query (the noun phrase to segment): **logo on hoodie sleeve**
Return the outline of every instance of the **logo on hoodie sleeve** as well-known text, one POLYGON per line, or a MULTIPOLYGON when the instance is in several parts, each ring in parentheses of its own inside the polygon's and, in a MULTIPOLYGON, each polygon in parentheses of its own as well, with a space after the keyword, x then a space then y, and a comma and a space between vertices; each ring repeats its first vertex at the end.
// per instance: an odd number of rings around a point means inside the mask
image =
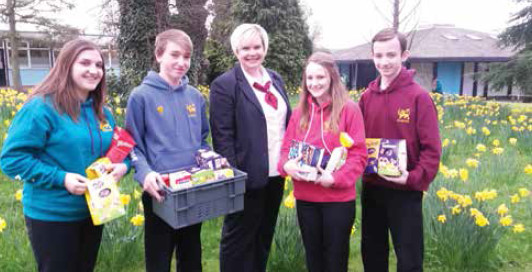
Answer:
POLYGON ((402 123, 409 123, 410 119, 410 108, 403 109, 399 108, 398 111, 398 117, 397 122, 402 123))

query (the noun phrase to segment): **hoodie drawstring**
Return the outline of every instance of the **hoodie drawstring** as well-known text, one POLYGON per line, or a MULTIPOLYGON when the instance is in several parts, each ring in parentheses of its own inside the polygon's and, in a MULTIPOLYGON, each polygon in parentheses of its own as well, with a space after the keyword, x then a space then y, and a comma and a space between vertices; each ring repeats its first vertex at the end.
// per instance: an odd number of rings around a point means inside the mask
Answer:
MULTIPOLYGON (((324 134, 323 123, 324 125, 323 118, 323 109, 321 109, 320 114, 320 118, 321 122, 320 126, 321 130, 321 140, 323 144, 325 149, 331 154, 331 152, 326 143, 324 139, 324 134)), ((313 120, 314 112, 314 103, 311 103, 312 108, 311 109, 310 121, 308 127, 307 131, 303 140, 304 144, 305 143, 307 139, 310 132, 313 120)))
MULTIPOLYGON (((91 153, 93 156, 95 152, 94 149, 94 141, 90 124, 89 123, 88 117, 86 113, 82 108, 81 110, 86 124, 88 129, 91 140, 91 153)), ((103 157, 103 141, 100 129, 97 129, 99 138, 100 146, 100 157, 103 157)))
POLYGON ((308 127, 307 131, 303 140, 303 142, 306 142, 308 135, 309 135, 313 120, 314 110, 314 105, 315 104, 311 103, 312 108, 311 109, 310 121, 308 127))
POLYGON ((321 109, 321 139, 324 146, 329 153, 330 154, 332 153, 328 147, 324 139, 324 134, 323 123, 324 125, 323 118, 323 109, 321 109))
POLYGON ((92 132, 90 125, 88 121, 88 117, 84 109, 81 109, 82 112, 88 129, 91 141, 91 154, 94 155, 94 143, 93 139, 92 132))

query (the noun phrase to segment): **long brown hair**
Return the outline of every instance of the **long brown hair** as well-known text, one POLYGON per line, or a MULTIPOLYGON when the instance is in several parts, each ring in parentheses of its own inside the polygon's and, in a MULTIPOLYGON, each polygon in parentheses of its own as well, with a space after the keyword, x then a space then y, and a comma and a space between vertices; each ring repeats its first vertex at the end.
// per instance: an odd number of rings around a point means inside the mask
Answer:
POLYGON ((105 59, 102 55, 99 47, 95 43, 78 38, 70 41, 65 44, 61 50, 57 59, 53 67, 42 83, 35 87, 34 91, 28 96, 28 101, 34 97, 39 96, 52 95, 54 106, 60 113, 66 112, 72 119, 76 121, 80 113, 80 107, 81 103, 71 75, 72 66, 80 53, 86 50, 94 50, 98 51, 103 61, 102 65, 103 75, 101 80, 95 89, 88 94, 94 100, 93 108, 100 122, 105 122, 105 116, 103 112, 103 108, 107 94, 105 75, 105 59))
POLYGON ((338 132, 339 119, 344 105, 349 99, 347 91, 341 80, 339 70, 335 62, 333 57, 330 53, 322 52, 314 52, 307 60, 304 66, 300 97, 298 106, 301 112, 300 127, 302 129, 306 129, 308 125, 310 116, 308 101, 308 98, 310 94, 307 87, 306 72, 306 68, 311 62, 319 65, 327 71, 330 77, 330 85, 328 91, 331 97, 331 103, 329 109, 331 113, 329 119, 324 123, 325 128, 334 132, 338 132))

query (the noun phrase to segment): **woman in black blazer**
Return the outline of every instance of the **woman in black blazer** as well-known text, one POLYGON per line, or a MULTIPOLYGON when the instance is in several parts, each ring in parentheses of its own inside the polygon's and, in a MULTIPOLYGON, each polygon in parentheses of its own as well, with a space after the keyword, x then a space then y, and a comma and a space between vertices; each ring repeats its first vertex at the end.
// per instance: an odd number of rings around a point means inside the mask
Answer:
POLYGON ((283 181, 276 169, 283 137, 291 112, 283 81, 279 74, 262 66, 268 47, 268 34, 259 24, 242 24, 235 29, 231 37, 231 46, 239 62, 230 70, 214 80, 210 87, 210 120, 214 150, 226 157, 233 166, 249 174, 244 199, 244 211, 225 216, 220 248, 220 272, 237 271, 265 271, 283 191, 283 181))

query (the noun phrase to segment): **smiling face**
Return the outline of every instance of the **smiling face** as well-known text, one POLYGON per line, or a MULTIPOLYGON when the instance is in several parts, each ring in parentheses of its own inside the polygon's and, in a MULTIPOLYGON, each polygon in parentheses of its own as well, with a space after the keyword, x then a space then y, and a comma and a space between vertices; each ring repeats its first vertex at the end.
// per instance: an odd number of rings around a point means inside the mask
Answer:
POLYGON ((164 79, 171 85, 178 85, 181 79, 188 71, 190 67, 191 53, 184 50, 183 47, 169 40, 163 53, 155 56, 160 66, 160 70, 159 75, 164 79))
POLYGON ((402 62, 407 60, 410 52, 406 51, 401 52, 401 46, 399 41, 397 37, 386 41, 375 41, 373 44, 373 52, 372 54, 375 65, 382 78, 390 83, 398 75, 401 70, 402 62))
POLYGON ((89 93, 90 92, 96 89, 98 85, 101 81, 104 73, 103 68, 103 61, 100 54, 97 50, 85 50, 80 53, 72 65, 71 71, 71 75, 70 75, 76 89, 80 95, 82 97, 86 98, 89 93))
POLYGON ((249 71, 255 70, 261 67, 264 60, 265 54, 265 49, 262 40, 258 34, 257 35, 253 35, 246 39, 242 40, 235 52, 237 58, 241 65, 244 70, 249 71))
POLYGON ((329 72, 322 66, 318 64, 313 62, 309 62, 305 70, 305 74, 306 86, 309 92, 320 104, 330 98, 330 94, 331 78, 329 72))

